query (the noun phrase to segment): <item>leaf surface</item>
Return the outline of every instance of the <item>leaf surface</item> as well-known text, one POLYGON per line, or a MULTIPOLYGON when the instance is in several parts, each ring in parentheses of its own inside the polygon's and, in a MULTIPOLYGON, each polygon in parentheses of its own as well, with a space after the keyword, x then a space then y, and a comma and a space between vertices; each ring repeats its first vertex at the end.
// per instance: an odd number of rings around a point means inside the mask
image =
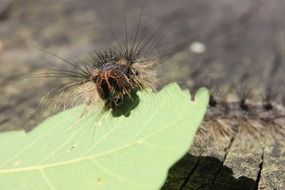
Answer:
POLYGON ((142 92, 138 93, 140 101, 137 107, 131 111, 129 116, 114 117, 110 111, 104 111, 99 107, 95 108, 82 116, 83 107, 77 107, 60 113, 49 118, 29 133, 19 132, 9 132, 0 134, 0 190, 117 190, 157 190, 162 186, 167 176, 168 169, 188 151, 197 130, 205 114, 209 98, 207 90, 203 88, 198 91, 193 102, 188 91, 182 91, 177 84, 170 84, 158 93, 142 92))

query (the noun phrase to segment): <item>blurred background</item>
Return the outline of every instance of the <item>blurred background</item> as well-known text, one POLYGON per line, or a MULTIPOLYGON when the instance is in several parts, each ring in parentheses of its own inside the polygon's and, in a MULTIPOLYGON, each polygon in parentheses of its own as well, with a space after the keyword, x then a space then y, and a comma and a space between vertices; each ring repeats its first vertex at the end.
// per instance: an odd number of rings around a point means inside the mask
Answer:
MULTIPOLYGON (((205 85, 209 87, 215 101, 221 100, 227 102, 229 93, 233 98, 229 101, 251 100, 255 105, 273 102, 284 110, 284 78, 285 65, 284 61, 285 45, 285 0, 279 0, 176 0, 146 0, 142 22, 145 30, 143 35, 148 36, 152 34, 162 25, 167 24, 160 39, 158 49, 161 53, 163 62, 156 69, 161 80, 161 86, 170 82, 177 82, 184 88, 188 88, 194 92, 197 87, 205 85)), ((23 79, 46 69, 64 67, 64 62, 40 49, 44 49, 71 61, 89 55, 92 51, 110 47, 115 41, 124 42, 125 35, 124 14, 126 15, 126 22, 130 33, 135 32, 144 1, 134 0, 18 0, 0 0, 0 131, 24 129, 29 132, 35 125, 50 114, 34 115, 30 114, 37 108, 42 96, 46 94, 51 85, 50 81, 42 79, 28 80, 23 79)), ((217 144, 212 142, 199 149, 200 153, 194 151, 190 160, 201 163, 216 163, 217 170, 211 172, 219 174, 223 169, 223 165, 229 166, 234 172, 238 171, 233 181, 244 175, 250 179, 238 183, 245 183, 249 189, 259 189, 262 185, 266 189, 282 189, 285 179, 281 171, 285 171, 284 153, 276 141, 270 141, 268 147, 278 147, 279 153, 276 149, 267 151, 271 163, 275 163, 275 173, 263 165, 267 150, 264 144, 247 152, 241 142, 256 144, 256 139, 260 142, 259 138, 252 137, 249 142, 238 140, 239 129, 234 125, 230 125, 230 129, 223 130, 227 135, 218 135, 218 139, 222 136, 227 136, 226 140, 217 144), (230 148, 237 152, 242 151, 242 155, 234 157, 230 160, 228 155, 230 148), (210 156, 221 161, 203 159, 199 159, 203 156, 210 156), (233 149, 236 143, 239 150, 233 149)), ((223 117, 226 112, 218 112, 217 118, 210 117, 210 122, 215 122, 223 117)), ((208 182, 213 185, 218 176, 214 176, 214 182, 208 182)), ((183 181, 183 187, 187 187, 187 182, 183 181)), ((246 135, 255 133, 249 130, 246 135)), ((186 171, 185 179, 190 178, 186 171)), ((240 111, 246 111, 243 107, 240 111)), ((204 169, 210 168, 206 165, 204 169)), ((204 126, 209 126, 207 122, 204 126)))
MULTIPOLYGON (((144 36, 149 36, 165 23, 167 23, 159 43, 159 48, 166 49, 174 49, 170 52, 162 50, 162 54, 166 52, 168 56, 157 69, 161 80, 161 85, 174 81, 189 89, 202 85, 208 85, 216 91, 226 92, 233 89, 238 89, 239 96, 246 91, 255 91, 252 94, 264 97, 268 95, 280 98, 284 91, 284 81, 283 72, 285 68, 284 59, 284 22, 285 2, 281 0, 268 1, 264 0, 242 0, 238 1, 230 0, 204 0, 200 1, 190 0, 173 1, 169 0, 157 0, 153 1, 146 1, 143 16, 142 25, 146 28, 144 36)), ((129 33, 134 33, 144 2, 123 0, 118 1, 86 0, 79 1, 73 0, 62 0, 58 1, 46 0, 1 0, 0 11, 0 80, 1 90, 0 111, 0 131, 23 128, 29 130, 34 124, 23 124, 27 119, 30 109, 34 109, 42 94, 41 92, 49 88, 44 80, 19 80, 18 76, 25 75, 29 76, 42 70, 59 65, 65 65, 60 60, 40 50, 44 49, 71 61, 77 58, 82 58, 95 50, 110 47, 115 41, 124 42, 125 34, 124 13, 126 17, 129 33)))

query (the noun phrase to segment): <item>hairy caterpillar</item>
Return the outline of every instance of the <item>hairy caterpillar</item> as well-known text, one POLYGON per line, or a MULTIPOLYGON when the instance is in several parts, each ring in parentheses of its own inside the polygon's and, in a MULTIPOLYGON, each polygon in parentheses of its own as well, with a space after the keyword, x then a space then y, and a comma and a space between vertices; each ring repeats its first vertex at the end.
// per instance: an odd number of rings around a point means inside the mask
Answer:
MULTIPOLYGON (((149 35, 144 34, 145 30, 142 21, 144 15, 145 1, 138 16, 134 32, 129 33, 126 17, 124 14, 124 25, 122 28, 125 30, 123 42, 117 42, 109 48, 101 50, 97 50, 84 59, 73 62, 58 56, 53 53, 43 50, 52 55, 58 58, 66 64, 66 68, 60 69, 50 69, 43 73, 39 74, 33 77, 43 77, 54 79, 55 88, 49 91, 52 93, 46 98, 50 99, 48 104, 55 105, 56 109, 62 107, 66 108, 81 104, 88 105, 93 105, 99 102, 105 102, 105 108, 111 108, 116 111, 123 103, 125 99, 132 99, 134 94, 139 90, 151 89, 154 90, 157 88, 157 79, 154 70, 151 68, 159 63, 162 53, 156 50, 165 31, 165 23, 160 26, 153 32, 149 35), (56 80, 61 81, 56 83, 56 80)), ((175 46, 177 49, 179 46, 175 46)))
MULTIPOLYGON (((251 34, 245 34, 245 29, 251 19, 244 19, 254 17, 250 11, 256 4, 248 2, 242 12, 233 12, 231 23, 223 20, 227 16, 219 17, 219 14, 227 14, 217 11, 221 4, 217 4, 211 3, 206 6, 202 3, 182 0, 177 3, 172 3, 171 1, 163 2, 165 5, 165 13, 163 17, 162 11, 158 11, 162 1, 156 1, 147 6, 147 13, 151 12, 156 19, 148 19, 145 23, 149 24, 145 31, 154 31, 162 21, 169 20, 174 20, 174 24, 171 26, 170 31, 165 38, 168 41, 181 43, 184 39, 185 43, 179 50, 175 49, 169 53, 174 56, 169 56, 165 63, 158 65, 156 71, 162 80, 162 85, 171 81, 178 81, 193 92, 199 86, 208 86, 213 92, 212 100, 210 103, 207 119, 212 120, 226 117, 230 118, 234 111, 239 116, 235 118, 250 118, 262 121, 273 121, 273 116, 282 115, 282 111, 272 113, 269 108, 282 108, 283 102, 278 100, 283 97, 282 90, 282 77, 279 77, 283 67, 282 60, 283 55, 282 36, 282 32, 276 31, 276 40, 267 41, 263 41, 262 44, 268 44, 268 54, 262 47, 263 54, 259 54, 252 50, 251 45, 255 47, 261 42, 255 41, 251 34), (253 107, 247 103, 249 98, 247 93, 236 93, 237 97, 235 101, 223 97, 238 89, 237 83, 241 83, 241 89, 246 91, 245 88, 256 89, 258 94, 268 94, 269 99, 264 97, 254 100, 255 104, 253 107), (205 53, 197 54, 189 51, 188 47, 194 41, 199 41, 205 44, 206 48, 205 53), (264 60, 263 55, 269 59, 268 63, 273 59, 277 69, 273 69, 274 74, 267 75, 265 67, 262 67, 259 60, 264 60), (204 84, 199 82, 200 76, 219 75, 223 76, 216 80, 211 77, 206 77, 213 82, 204 84), (193 11, 204 7, 209 9, 207 19, 203 16, 202 12, 193 11), (260 65, 261 70, 263 71, 259 78, 254 75, 256 67, 253 65, 260 65), (238 41, 243 42, 244 46, 249 48, 235 47, 234 44, 238 41), (242 56, 251 51, 252 61, 246 59, 242 56), (266 86, 271 86, 271 90, 266 87, 262 90, 259 88, 264 86, 261 81, 267 81, 266 86), (246 73, 248 77, 239 78, 238 73, 246 73), (270 120, 260 119, 266 116, 268 112, 270 120), (247 114, 252 111, 256 113, 254 117, 247 114), (215 18, 217 22, 214 24, 208 24, 215 18), (230 26, 238 26, 229 30, 224 30, 230 26), (247 85, 248 81, 253 81, 255 85, 247 85), (225 109, 232 110, 229 115, 224 111, 225 109), (240 31, 241 35, 236 35, 236 30, 240 31), (279 97, 275 100, 276 93, 279 93, 279 97), (241 108, 249 107, 248 111, 241 108), (182 4, 185 8, 181 10, 182 4), (240 59, 240 63, 235 61, 240 59), (231 73, 226 76, 225 73, 231 73), (173 11, 176 9, 180 11, 173 11)), ((116 11, 122 11, 118 7, 117 3, 112 2, 115 8, 110 7, 109 11, 104 11, 102 7, 106 8, 108 3, 101 3, 98 0, 90 5, 87 0, 88 7, 83 6, 82 9, 87 13, 83 15, 84 19, 80 21, 82 13, 74 4, 69 5, 70 12, 63 13, 67 17, 89 26, 93 22, 94 12, 98 13, 100 16, 98 20, 108 26, 107 30, 117 34, 118 29, 124 32, 124 25, 116 19, 109 19, 108 15, 114 17, 116 11)), ((67 80, 63 78, 53 81, 48 85, 41 88, 30 85, 30 89, 26 90, 20 85, 17 86, 19 96, 13 96, 13 100, 22 99, 21 94, 25 91, 26 100, 24 105, 30 109, 34 109, 36 103, 36 98, 39 93, 32 93, 48 90, 52 96, 57 94, 57 100, 63 100, 67 101, 66 106, 80 102, 78 96, 73 100, 62 98, 69 93, 57 93, 62 84, 61 80, 67 80)), ((8 60, 15 62, 24 63, 23 68, 28 66, 27 75, 31 75, 31 72, 48 67, 47 63, 54 62, 45 58, 37 53, 34 61, 24 57, 31 57, 31 49, 19 48, 23 53, 14 52, 19 58, 15 61, 11 59, 9 52, 5 51, 5 47, 10 45, 5 42, 1 59, 8 60), (41 65, 37 64, 41 59, 41 65)), ((86 53, 86 49, 91 49, 89 43, 83 48, 78 48, 74 50, 61 46, 58 49, 50 48, 51 51, 58 55, 67 54, 64 57, 86 53)), ((49 49, 53 44, 60 45, 67 43, 65 40, 70 38, 67 34, 64 38, 60 38, 60 30, 43 40, 43 47, 49 49)), ((46 12, 42 11, 39 17, 43 23, 49 18, 56 17, 60 13, 47 17, 46 12)), ((72 68, 72 66, 52 63, 52 67, 67 69, 72 68)), ((127 11, 133 13, 141 9, 141 2, 138 9, 131 6, 127 11)), ((65 31, 80 31, 75 24, 67 26, 73 27, 65 31)), ((86 35, 86 38, 93 40, 89 34, 81 31, 80 36, 86 35)), ((96 42, 100 50, 100 43, 106 43, 103 38, 96 42)), ((153 62, 157 61, 156 56, 145 56, 151 58, 153 62)), ((10 105, 4 103, 0 106, 4 108, 10 105)), ((265 23, 269 21, 260 19, 258 22, 265 23)), ((156 40, 160 37, 159 32, 156 32, 156 40)), ((7 102, 13 102, 9 98, 3 99, 7 102)), ((133 31, 136 30, 137 23, 128 26, 134 25, 133 31)), ((109 103, 111 107, 117 101, 113 101, 113 103, 109 103)), ((27 120, 27 116, 23 115, 23 120, 27 120)), ((30 15, 23 8, 23 13, 30 15)), ((30 16, 25 19, 30 22, 30 16)), ((0 75, 5 77, 5 71, 0 75)), ((214 128, 209 128, 205 131, 210 131, 214 128)), ((129 0, 124 4, 130 5, 129 0)), ((41 83, 40 79, 34 83, 41 83)), ((2 90, 5 90, 7 86, 3 86, 2 90)), ((29 6, 33 3, 29 3, 24 5, 29 6)), ((30 27, 31 31, 37 30, 30 27)), ((108 41, 113 41, 108 36, 108 41)), ((90 99, 85 102, 95 101, 90 99)), ((96 101, 101 97, 97 96, 96 101)), ((223 129, 221 126, 216 129, 223 129)), ((254 31, 258 34, 262 32, 254 31)), ((15 74, 19 70, 14 70, 15 74)), ((154 49, 149 48, 150 52, 154 49)), ((24 113, 29 112, 25 109, 24 113)), ((84 62, 89 59, 83 59, 84 62)), ((76 34, 72 34, 72 38, 76 34)), ((152 75, 152 72, 147 72, 152 75)), ((95 29, 91 27, 92 31, 95 29)))

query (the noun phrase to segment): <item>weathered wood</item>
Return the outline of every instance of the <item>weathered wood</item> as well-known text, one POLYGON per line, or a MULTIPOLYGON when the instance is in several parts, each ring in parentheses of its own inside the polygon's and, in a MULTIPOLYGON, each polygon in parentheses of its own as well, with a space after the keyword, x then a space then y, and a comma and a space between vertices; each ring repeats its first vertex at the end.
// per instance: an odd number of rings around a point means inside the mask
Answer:
MULTIPOLYGON (((231 146, 231 140, 232 139, 229 138, 222 140, 220 142, 204 139, 198 139, 199 143, 199 149, 197 150, 193 149, 192 152, 194 155, 198 155, 198 162, 199 162, 195 169, 195 171, 190 174, 189 175, 188 180, 187 180, 182 188, 184 190, 191 189, 195 190, 196 189, 212 189, 216 177, 223 165, 224 160, 227 153, 227 149, 231 146), (203 146, 203 142, 205 143, 203 146)), ((204 125, 206 124, 205 122, 204 125)))
MULTIPOLYGON (((268 189, 272 190, 270 189, 278 190, 285 189, 285 155, 285 151, 284 136, 277 133, 273 138, 267 139, 267 141, 263 141, 264 151, 264 153, 261 166, 258 188, 261 190, 268 189)), ((282 120, 275 120, 275 123, 270 124, 274 126, 270 126, 273 127, 277 127, 276 124, 280 124, 280 125, 284 126, 285 122, 284 119, 282 120)))
POLYGON ((232 144, 227 150, 223 164, 224 165, 232 169, 233 173, 233 177, 240 180, 240 184, 236 183, 230 184, 225 180, 225 174, 228 171, 224 169, 220 170, 213 185, 213 189, 250 189, 254 190, 259 181, 258 176, 261 169, 260 165, 263 160, 263 151, 262 146, 258 140, 253 136, 243 132, 243 128, 247 127, 248 122, 238 121, 238 129, 239 129, 237 133, 232 140, 232 144), (245 180, 244 177, 246 177, 252 180, 245 180))
MULTIPOLYGON (((183 189, 187 190, 206 189, 210 190, 215 189, 223 190, 240 189, 252 189, 256 186, 255 179, 257 175, 255 164, 259 164, 255 160, 247 163, 253 157, 244 155, 235 155, 235 152, 242 154, 243 153, 239 150, 245 146, 239 146, 241 135, 238 131, 238 134, 232 134, 231 138, 221 137, 219 142, 209 139, 207 135, 197 136, 195 145, 191 151, 192 155, 188 154, 171 169, 167 182, 163 189, 183 189), (240 163, 244 167, 237 167, 240 163), (254 172, 247 172, 252 170, 254 172), (190 167, 191 163, 193 167, 190 167)), ((224 124, 230 125, 236 124, 232 122, 204 122, 202 126, 205 130, 212 125, 224 124)))
POLYGON ((275 142, 272 146, 272 147, 267 146, 263 158, 262 166, 258 187, 259 190, 263 190, 267 189, 274 190, 280 190, 285 189, 285 172, 284 174, 285 169, 284 148, 285 150, 284 144, 282 147, 279 142, 275 142))
POLYGON ((181 160, 175 164, 175 166, 170 169, 168 177, 166 182, 162 189, 163 190, 178 189, 182 189, 185 185, 189 178, 196 169, 200 162, 200 158, 201 159, 199 156, 195 156, 188 154, 181 159, 181 160))

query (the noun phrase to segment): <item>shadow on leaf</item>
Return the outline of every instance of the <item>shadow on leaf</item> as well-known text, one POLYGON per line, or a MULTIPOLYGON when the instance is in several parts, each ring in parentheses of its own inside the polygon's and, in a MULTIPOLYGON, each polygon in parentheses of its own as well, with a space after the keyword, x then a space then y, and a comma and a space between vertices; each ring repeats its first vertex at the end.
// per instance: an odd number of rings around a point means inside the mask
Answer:
POLYGON ((133 93, 131 97, 124 97, 123 101, 122 99, 122 104, 121 104, 116 107, 112 109, 112 114, 114 117, 118 117, 122 116, 122 115, 126 117, 130 116, 131 111, 137 107, 140 101, 139 96, 135 93, 133 93))

